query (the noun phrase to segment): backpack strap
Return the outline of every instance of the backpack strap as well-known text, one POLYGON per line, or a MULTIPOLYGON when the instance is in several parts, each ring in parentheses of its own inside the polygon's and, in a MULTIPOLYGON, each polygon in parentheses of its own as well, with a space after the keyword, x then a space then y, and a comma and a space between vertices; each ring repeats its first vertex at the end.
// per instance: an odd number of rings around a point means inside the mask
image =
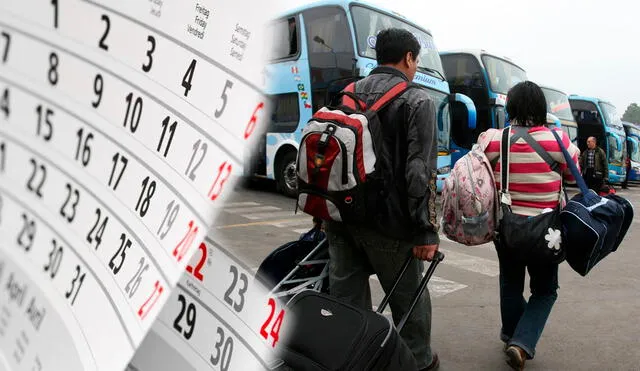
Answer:
POLYGON ((402 81, 394 86, 390 89, 381 97, 373 104, 370 106, 369 110, 374 111, 379 111, 392 101, 403 93, 408 89, 415 86, 406 81, 402 81))
POLYGON ((345 106, 354 110, 357 110, 356 103, 357 103, 361 111, 366 111, 366 104, 360 99, 355 95, 355 82, 352 82, 343 89, 338 95, 342 97, 341 104, 345 106))
MULTIPOLYGON (((502 132, 501 149, 500 157, 501 163, 501 178, 500 189, 502 194, 508 194, 509 174, 509 151, 511 143, 510 142, 510 132, 511 126, 507 127, 509 128, 504 128, 502 132)), ((510 200, 503 202, 503 198, 501 194, 501 203, 502 202, 510 205, 510 200)))
POLYGON ((559 169, 559 163, 554 160, 531 135, 526 127, 520 127, 514 126, 515 132, 512 138, 511 143, 513 143, 520 138, 523 138, 532 149, 550 166, 551 170, 561 175, 561 171, 559 169))

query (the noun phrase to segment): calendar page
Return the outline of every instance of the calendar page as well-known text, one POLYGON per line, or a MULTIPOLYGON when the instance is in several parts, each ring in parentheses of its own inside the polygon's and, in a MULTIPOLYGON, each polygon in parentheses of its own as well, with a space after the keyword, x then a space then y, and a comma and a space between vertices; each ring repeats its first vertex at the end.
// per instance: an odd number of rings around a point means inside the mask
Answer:
POLYGON ((131 0, 0 0, 0 272, 0 370, 124 370, 143 341, 154 349, 155 360, 138 353, 141 369, 157 370, 163 363, 181 365, 162 369, 202 369, 202 361, 224 370, 269 366, 274 342, 285 320, 281 307, 266 295, 232 254, 206 236, 242 167, 243 154, 261 134, 270 107, 263 93, 263 62, 265 13, 245 11, 259 2, 131 0), (179 357, 201 357, 182 362, 179 357))
POLYGON ((286 315, 283 303, 271 296, 268 292, 253 276, 249 267, 214 240, 214 236, 208 236, 192 259, 191 266, 198 268, 182 278, 153 328, 140 347, 127 371, 178 370, 277 370, 283 363, 275 350, 281 334, 285 334, 294 321, 286 315))

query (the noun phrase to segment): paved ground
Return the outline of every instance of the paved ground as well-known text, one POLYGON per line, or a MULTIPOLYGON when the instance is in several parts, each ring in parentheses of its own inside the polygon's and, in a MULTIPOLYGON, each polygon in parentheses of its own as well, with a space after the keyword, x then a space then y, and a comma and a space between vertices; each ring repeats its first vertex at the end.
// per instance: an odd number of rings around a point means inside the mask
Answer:
MULTIPOLYGON (((640 251, 637 246, 640 235, 640 217, 636 217, 627 237, 617 252, 602 262, 586 277, 579 276, 565 263, 561 265, 559 297, 538 346, 536 359, 527 364, 528 370, 640 370, 640 251)), ((498 261, 492 246, 468 247, 443 239, 440 248, 447 256, 429 285, 433 306, 433 346, 442 359, 441 370, 508 370, 503 358, 498 334, 500 325, 498 287, 498 261)), ((296 239, 311 227, 310 217, 300 213, 294 215, 295 201, 276 193, 270 183, 259 182, 251 187, 238 186, 231 202, 226 204, 216 223, 217 232, 226 245, 251 267, 256 267, 272 250, 286 242, 296 239)), ((619 190, 618 194, 628 198, 635 206, 640 205, 640 185, 628 190, 619 190)), ((381 301, 383 294, 377 280, 371 279, 374 303, 381 301)))

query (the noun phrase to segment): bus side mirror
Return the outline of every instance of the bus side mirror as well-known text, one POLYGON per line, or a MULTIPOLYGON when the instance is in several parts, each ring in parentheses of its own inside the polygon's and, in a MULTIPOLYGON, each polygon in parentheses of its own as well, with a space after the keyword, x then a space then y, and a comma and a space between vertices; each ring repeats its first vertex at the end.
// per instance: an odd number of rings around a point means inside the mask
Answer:
POLYGON ((468 128, 472 130, 476 128, 476 121, 477 115, 475 106, 472 100, 467 96, 463 94, 458 93, 454 94, 449 94, 449 102, 457 102, 462 103, 466 107, 467 113, 467 124, 468 128))
POLYGON ((608 135, 614 137, 616 141, 616 145, 617 151, 622 151, 622 141, 620 137, 617 134, 613 133, 608 133, 608 135))
POLYGON ((561 123, 557 116, 553 115, 554 114, 547 113, 547 124, 552 125, 553 125, 558 128, 561 128, 561 123))

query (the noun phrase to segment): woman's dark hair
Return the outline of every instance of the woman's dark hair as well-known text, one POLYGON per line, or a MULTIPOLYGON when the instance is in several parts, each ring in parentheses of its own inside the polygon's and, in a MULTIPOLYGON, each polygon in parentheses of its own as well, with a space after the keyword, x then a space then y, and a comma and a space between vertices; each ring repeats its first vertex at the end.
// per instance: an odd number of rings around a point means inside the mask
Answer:
POLYGON ((517 84, 508 91, 506 109, 510 120, 514 125, 527 126, 539 126, 546 125, 546 114, 547 116, 546 100, 542 89, 536 84, 530 81, 524 81, 517 84))
POLYGON ((380 65, 389 64, 394 64, 400 62, 408 52, 412 52, 414 62, 419 55, 421 47, 415 36, 410 32, 406 30, 397 28, 390 28, 381 31, 377 34, 375 47, 377 63, 380 65))

